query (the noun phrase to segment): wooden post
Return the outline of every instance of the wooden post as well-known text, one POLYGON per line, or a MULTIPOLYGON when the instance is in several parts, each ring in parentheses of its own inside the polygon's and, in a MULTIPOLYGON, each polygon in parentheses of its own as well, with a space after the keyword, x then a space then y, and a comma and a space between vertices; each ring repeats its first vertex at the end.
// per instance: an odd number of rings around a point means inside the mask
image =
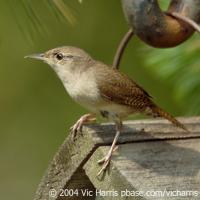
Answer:
POLYGON ((125 122, 123 132, 120 137, 118 142, 119 148, 114 154, 108 170, 101 177, 95 176, 102 166, 97 164, 97 160, 106 155, 115 133, 115 129, 113 124, 90 125, 83 128, 83 134, 78 136, 77 140, 73 142, 70 137, 66 139, 59 149, 51 162, 38 187, 34 200, 49 200, 82 199, 86 200, 105 199, 153 199, 169 199, 170 191, 182 191, 182 196, 170 196, 170 199, 200 199, 200 117, 193 117, 189 118, 181 118, 180 121, 185 124, 190 131, 189 133, 183 131, 173 126, 165 120, 138 120, 125 122), (131 192, 136 195, 136 192, 140 192, 141 197, 135 196, 130 196, 131 192), (184 191, 191 191, 188 196, 184 197, 184 191), (160 193, 164 193, 165 197, 153 196, 154 195, 164 195, 160 193), (95 195, 100 193, 100 196, 95 195))

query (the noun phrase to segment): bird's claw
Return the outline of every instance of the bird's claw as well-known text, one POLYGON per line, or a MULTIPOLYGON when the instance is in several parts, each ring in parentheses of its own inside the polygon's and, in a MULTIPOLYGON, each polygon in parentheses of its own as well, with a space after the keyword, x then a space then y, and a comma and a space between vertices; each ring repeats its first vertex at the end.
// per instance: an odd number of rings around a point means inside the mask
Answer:
POLYGON ((82 125, 79 120, 70 128, 70 133, 72 136, 73 141, 75 139, 77 135, 77 133, 81 133, 82 131, 82 125))
POLYGON ((112 153, 116 151, 118 148, 118 146, 116 146, 112 149, 114 150, 109 151, 107 155, 101 159, 97 161, 99 165, 100 164, 103 164, 101 169, 100 170, 97 175, 98 176, 107 169, 108 166, 111 160, 112 153))
POLYGON ((102 159, 98 161, 98 165, 99 164, 103 163, 102 167, 98 173, 97 176, 98 176, 107 169, 107 168, 109 164, 111 159, 110 158, 108 159, 102 159))
POLYGON ((85 114, 87 115, 83 115, 70 129, 70 132, 72 136, 72 138, 74 141, 77 135, 77 133, 82 133, 82 129, 83 125, 87 123, 91 123, 97 120, 95 119, 97 118, 92 117, 92 115, 90 114, 85 114))

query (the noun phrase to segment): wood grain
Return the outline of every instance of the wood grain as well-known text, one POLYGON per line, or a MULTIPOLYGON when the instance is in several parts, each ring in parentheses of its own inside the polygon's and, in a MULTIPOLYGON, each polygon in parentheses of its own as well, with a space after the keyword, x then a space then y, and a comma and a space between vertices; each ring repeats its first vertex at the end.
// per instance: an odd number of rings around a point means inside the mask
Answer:
MULTIPOLYGON (((160 183, 160 189, 165 187, 174 186, 180 183, 183 190, 187 186, 194 189, 199 185, 198 178, 200 181, 198 171, 200 160, 199 148, 200 130, 200 117, 193 117, 189 118, 178 118, 190 130, 190 134, 172 126, 167 120, 143 120, 129 121, 124 123, 123 131, 118 141, 119 149, 113 157, 113 161, 111 166, 114 166, 115 170, 111 170, 110 174, 106 173, 102 180, 98 181, 96 173, 100 166, 96 162, 97 159, 105 154, 114 137, 115 133, 114 125, 109 123, 98 125, 91 125, 83 128, 83 134, 78 136, 75 142, 68 136, 59 148, 44 175, 38 187, 34 200, 76 199, 67 197, 60 197, 60 193, 61 189, 77 188, 75 189, 87 188, 93 191, 98 188, 104 188, 106 183, 108 188, 123 188, 139 190, 140 189, 146 190, 151 187, 157 189, 160 183), (54 197, 49 197, 49 191, 54 188, 58 194, 54 197), (146 184, 141 184, 145 181, 146 184)), ((77 199, 89 199, 90 198, 77 197, 77 199)), ((97 197, 93 196, 90 199, 94 199, 97 197)))

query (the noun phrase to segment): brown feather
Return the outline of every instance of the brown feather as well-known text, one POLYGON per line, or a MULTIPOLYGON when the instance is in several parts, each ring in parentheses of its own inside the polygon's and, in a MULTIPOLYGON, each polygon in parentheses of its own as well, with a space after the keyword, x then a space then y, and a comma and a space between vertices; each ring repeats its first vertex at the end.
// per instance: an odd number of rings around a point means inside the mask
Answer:
POLYGON ((98 74, 96 77, 101 95, 103 99, 110 101, 133 108, 134 110, 143 111, 152 104, 151 97, 144 89, 126 75, 122 73, 119 72, 119 71, 102 64, 103 63, 99 63, 99 65, 95 64, 95 67, 98 67, 98 74))
POLYGON ((164 110, 160 108, 152 101, 152 97, 140 86, 126 75, 114 69, 107 66, 102 63, 96 63, 94 67, 98 67, 98 75, 96 76, 99 88, 102 98, 108 101, 114 102, 114 103, 127 106, 139 112, 145 112, 155 117, 162 117, 168 120, 176 126, 185 130, 188 131, 185 126, 168 113, 164 111, 164 110))
POLYGON ((162 109, 155 105, 151 107, 154 117, 162 117, 168 120, 173 124, 178 127, 186 131, 188 131, 186 127, 171 115, 162 109))

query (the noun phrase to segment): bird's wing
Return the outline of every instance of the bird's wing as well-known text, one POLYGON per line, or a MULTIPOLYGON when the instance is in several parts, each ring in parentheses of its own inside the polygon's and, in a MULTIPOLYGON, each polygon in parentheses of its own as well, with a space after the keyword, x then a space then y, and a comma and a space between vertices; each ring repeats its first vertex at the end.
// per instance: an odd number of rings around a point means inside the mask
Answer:
POLYGON ((101 65, 101 69, 98 70, 99 74, 97 75, 96 75, 100 92, 102 97, 106 100, 114 102, 118 104, 129 106, 135 108, 133 109, 142 110, 144 109, 152 103, 151 98, 151 96, 141 87, 127 76, 126 75, 121 73, 117 70, 115 70, 106 66, 102 67, 101 65))
POLYGON ((153 102, 150 95, 141 87, 127 76, 123 74, 118 71, 108 67, 106 65, 104 66, 100 65, 98 69, 94 71, 98 72, 98 76, 96 73, 96 79, 98 82, 99 89, 101 93, 102 98, 108 101, 115 102, 115 103, 131 107, 141 112, 146 111, 146 114, 150 114, 154 116, 155 117, 162 117, 168 120, 178 127, 188 131, 187 128, 172 116, 171 115, 160 108, 155 104, 153 102))

